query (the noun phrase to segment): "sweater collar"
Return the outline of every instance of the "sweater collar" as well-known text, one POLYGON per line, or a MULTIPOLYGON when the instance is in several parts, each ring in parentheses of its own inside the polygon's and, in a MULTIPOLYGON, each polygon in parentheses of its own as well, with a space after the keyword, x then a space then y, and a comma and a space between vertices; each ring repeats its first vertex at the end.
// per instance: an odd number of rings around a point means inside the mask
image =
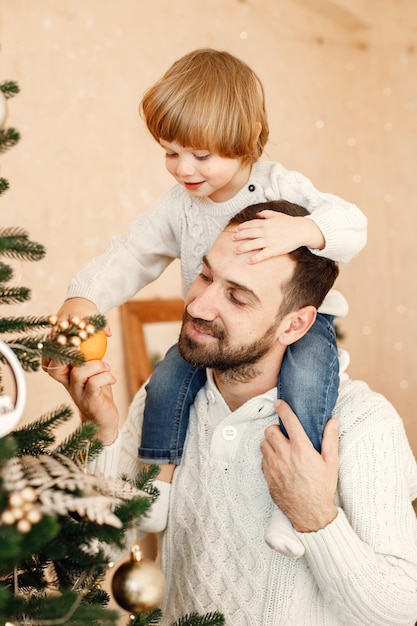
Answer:
MULTIPOLYGON (((277 398, 277 390, 276 387, 264 393, 254 397, 249 400, 235 411, 233 412, 237 419, 251 416, 253 419, 265 417, 274 413, 274 403, 277 398)), ((222 412, 230 415, 231 411, 217 387, 214 380, 213 370, 208 368, 207 371, 206 394, 209 403, 217 404, 217 406, 222 408, 222 412)))

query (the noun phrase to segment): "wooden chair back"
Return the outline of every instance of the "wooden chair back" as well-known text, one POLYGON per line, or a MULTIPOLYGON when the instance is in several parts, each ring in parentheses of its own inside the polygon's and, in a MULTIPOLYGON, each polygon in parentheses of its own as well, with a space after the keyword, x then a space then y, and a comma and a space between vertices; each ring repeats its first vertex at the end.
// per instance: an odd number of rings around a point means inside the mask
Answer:
POLYGON ((181 299, 168 299, 157 298, 145 300, 130 300, 119 307, 128 386, 131 398, 145 382, 151 374, 153 369, 144 331, 145 324, 154 324, 166 322, 181 321, 185 302, 181 299))

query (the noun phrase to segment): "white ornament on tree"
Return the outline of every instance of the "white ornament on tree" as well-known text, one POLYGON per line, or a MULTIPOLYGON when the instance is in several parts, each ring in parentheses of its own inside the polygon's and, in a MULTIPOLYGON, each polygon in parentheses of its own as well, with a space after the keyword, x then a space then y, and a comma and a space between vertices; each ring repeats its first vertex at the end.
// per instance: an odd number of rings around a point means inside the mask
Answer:
POLYGON ((27 391, 26 382, 21 364, 11 348, 4 342, 0 340, 0 353, 10 367, 13 375, 16 388, 16 400, 14 406, 11 398, 7 395, 0 395, 0 437, 4 436, 13 430, 18 423, 23 413, 26 403, 27 391))
POLYGON ((7 115, 7 100, 2 90, 0 88, 0 128, 1 130, 4 126, 6 121, 7 115))

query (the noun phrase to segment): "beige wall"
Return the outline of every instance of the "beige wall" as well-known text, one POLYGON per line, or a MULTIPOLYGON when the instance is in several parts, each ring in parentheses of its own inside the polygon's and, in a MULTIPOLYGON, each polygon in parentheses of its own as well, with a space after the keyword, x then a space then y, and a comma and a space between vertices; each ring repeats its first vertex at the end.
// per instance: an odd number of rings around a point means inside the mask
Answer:
MULTIPOLYGON (((63 300, 69 279, 92 256, 100 252, 112 234, 124 232, 135 213, 145 210, 173 182, 164 170, 163 153, 148 135, 136 111, 142 92, 180 55, 199 46, 224 47, 247 61, 264 80, 271 123, 271 139, 266 155, 306 174, 319 189, 337 194, 358 204, 369 217, 369 242, 365 251, 343 269, 338 284, 350 303, 350 315, 340 323, 351 358, 350 375, 363 378, 392 401, 404 419, 413 447, 417 451, 416 399, 415 248, 417 193, 415 166, 417 158, 417 61, 415 0, 193 0, 158 0, 149 3, 133 0, 0 0, 0 79, 18 80, 22 93, 9 102, 9 123, 23 134, 19 145, 1 157, 1 175, 7 177, 12 187, 1 199, 0 225, 23 227, 47 248, 47 258, 38 264, 23 263, 15 268, 19 283, 33 288, 32 301, 12 311, 18 315, 54 313, 63 300)), ((30 420, 68 400, 63 390, 43 373, 28 375, 29 397, 25 420, 30 420)), ((117 311, 109 313, 113 334, 107 357, 118 377, 116 397, 123 412, 128 404, 117 311)), ((181 292, 177 264, 144 293, 171 297, 181 292)))

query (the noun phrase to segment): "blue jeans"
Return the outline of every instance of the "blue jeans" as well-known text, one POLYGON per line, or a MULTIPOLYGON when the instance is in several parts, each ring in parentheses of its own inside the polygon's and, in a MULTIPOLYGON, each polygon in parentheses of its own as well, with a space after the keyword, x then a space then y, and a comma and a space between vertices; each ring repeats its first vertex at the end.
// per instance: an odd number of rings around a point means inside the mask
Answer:
MULTIPOLYGON (((300 421, 313 445, 320 452, 323 432, 325 425, 330 418, 338 395, 339 379, 339 365, 333 316, 318 314, 314 325, 300 340, 287 347, 283 361, 277 385, 277 396, 288 403, 300 421)), ((205 384, 206 374, 204 369, 196 369, 186 362, 179 354, 176 344, 170 348, 163 360, 158 363, 146 387, 147 391, 141 442, 139 453, 140 460, 147 463, 172 464, 180 464, 188 425, 190 408, 198 391, 205 384)))

